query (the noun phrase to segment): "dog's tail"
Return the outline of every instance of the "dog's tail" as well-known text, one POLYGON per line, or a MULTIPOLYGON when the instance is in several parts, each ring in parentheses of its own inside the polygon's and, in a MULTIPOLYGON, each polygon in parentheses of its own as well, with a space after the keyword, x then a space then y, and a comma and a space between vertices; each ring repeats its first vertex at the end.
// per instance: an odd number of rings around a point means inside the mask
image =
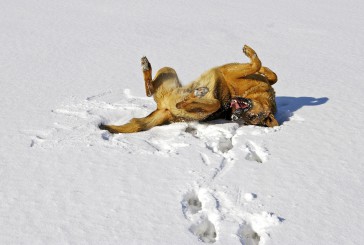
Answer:
POLYGON ((158 110, 158 109, 153 112, 147 116, 143 118, 135 118, 131 119, 129 123, 120 126, 112 125, 102 125, 104 124, 99 125, 99 128, 103 130, 107 130, 112 133, 131 133, 148 130, 149 129, 155 126, 166 124, 170 122, 171 122, 172 116, 172 115, 169 110, 164 109, 162 110, 158 110))
POLYGON ((259 71, 258 73, 259 73, 265 76, 268 80, 271 86, 272 85, 276 83, 278 79, 276 74, 271 70, 267 67, 264 67, 262 66, 259 71))

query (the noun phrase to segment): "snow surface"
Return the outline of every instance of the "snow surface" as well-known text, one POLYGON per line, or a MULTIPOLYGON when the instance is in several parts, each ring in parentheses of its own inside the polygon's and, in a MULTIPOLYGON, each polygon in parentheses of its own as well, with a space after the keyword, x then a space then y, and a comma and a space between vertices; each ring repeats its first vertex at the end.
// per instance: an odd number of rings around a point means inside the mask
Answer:
POLYGON ((0 244, 201 244, 205 243, 257 245, 274 244, 364 244, 364 206, 363 183, 364 172, 363 135, 364 105, 362 72, 364 65, 364 2, 358 0, 256 1, 191 1, 164 1, 69 0, 59 1, 31 0, 1 0, 0 5, 0 92, 1 99, 0 130, 0 244), (125 123, 132 117, 145 116, 155 108, 153 100, 145 97, 143 81, 139 61, 146 54, 155 71, 164 66, 175 67, 183 84, 189 83, 210 67, 229 62, 247 62, 240 49, 247 43, 256 50, 263 63, 278 74, 279 80, 275 87, 277 94, 278 118, 282 125, 273 129, 245 126, 223 120, 207 123, 181 123, 153 128, 149 131, 135 134, 112 135, 97 128, 98 123, 125 123))

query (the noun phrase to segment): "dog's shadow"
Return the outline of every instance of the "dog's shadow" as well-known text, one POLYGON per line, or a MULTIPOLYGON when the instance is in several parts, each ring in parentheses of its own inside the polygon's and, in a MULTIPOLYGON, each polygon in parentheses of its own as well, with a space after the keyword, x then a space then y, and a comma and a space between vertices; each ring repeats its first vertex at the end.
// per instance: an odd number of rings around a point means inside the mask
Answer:
POLYGON ((278 111, 276 115, 276 118, 280 124, 290 120, 290 117, 292 117, 294 112, 305 106, 316 106, 324 104, 329 100, 327 97, 318 98, 310 97, 295 97, 281 96, 277 96, 276 100, 278 111))

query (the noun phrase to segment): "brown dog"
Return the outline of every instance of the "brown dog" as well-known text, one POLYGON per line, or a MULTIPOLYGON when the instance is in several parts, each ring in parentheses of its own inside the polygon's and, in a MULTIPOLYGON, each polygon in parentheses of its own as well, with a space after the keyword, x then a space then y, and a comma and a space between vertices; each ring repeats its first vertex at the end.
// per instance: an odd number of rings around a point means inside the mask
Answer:
POLYGON ((181 85, 174 69, 167 67, 160 69, 157 73, 154 79, 152 79, 152 69, 150 64, 145 56, 141 60, 143 71, 147 96, 153 96, 157 104, 157 109, 147 116, 143 118, 134 118, 128 123, 120 126, 110 125, 100 125, 100 129, 105 129, 112 133, 130 133, 147 130, 155 126, 176 122, 210 120, 220 118, 231 119, 235 121, 241 120, 248 125, 256 125, 272 127, 279 125, 274 116, 276 112, 275 93, 272 86, 277 80, 276 74, 266 67, 263 67, 257 55, 253 49, 245 45, 243 51, 250 59, 250 63, 243 64, 237 63, 233 63, 213 68, 204 73, 196 80, 186 86, 181 85))

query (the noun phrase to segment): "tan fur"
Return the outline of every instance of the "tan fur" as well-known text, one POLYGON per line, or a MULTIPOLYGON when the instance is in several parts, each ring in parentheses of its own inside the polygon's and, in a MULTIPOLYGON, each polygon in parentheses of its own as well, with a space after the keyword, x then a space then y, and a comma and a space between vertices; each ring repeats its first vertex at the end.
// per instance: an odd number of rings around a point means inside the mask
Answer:
POLYGON ((251 62, 245 64, 237 63, 233 63, 213 68, 205 72, 197 79, 188 85, 181 86, 177 74, 174 69, 167 67, 160 69, 152 81, 152 67, 145 57, 142 58, 142 65, 147 97, 153 95, 154 99, 157 104, 157 109, 145 118, 134 118, 129 123, 120 126, 108 125, 100 125, 100 129, 105 129, 113 133, 129 133, 147 130, 155 126, 176 122, 187 121, 201 121, 218 114, 222 107, 229 104, 231 98, 238 97, 243 97, 249 99, 253 102, 252 108, 248 111, 242 117, 246 124, 267 126, 270 127, 279 126, 274 116, 276 112, 275 93, 272 86, 277 80, 277 75, 268 68, 261 65, 261 62, 253 49, 245 45, 243 49, 244 53, 250 58, 251 62), (195 90, 208 91, 200 95, 196 95, 195 90))

